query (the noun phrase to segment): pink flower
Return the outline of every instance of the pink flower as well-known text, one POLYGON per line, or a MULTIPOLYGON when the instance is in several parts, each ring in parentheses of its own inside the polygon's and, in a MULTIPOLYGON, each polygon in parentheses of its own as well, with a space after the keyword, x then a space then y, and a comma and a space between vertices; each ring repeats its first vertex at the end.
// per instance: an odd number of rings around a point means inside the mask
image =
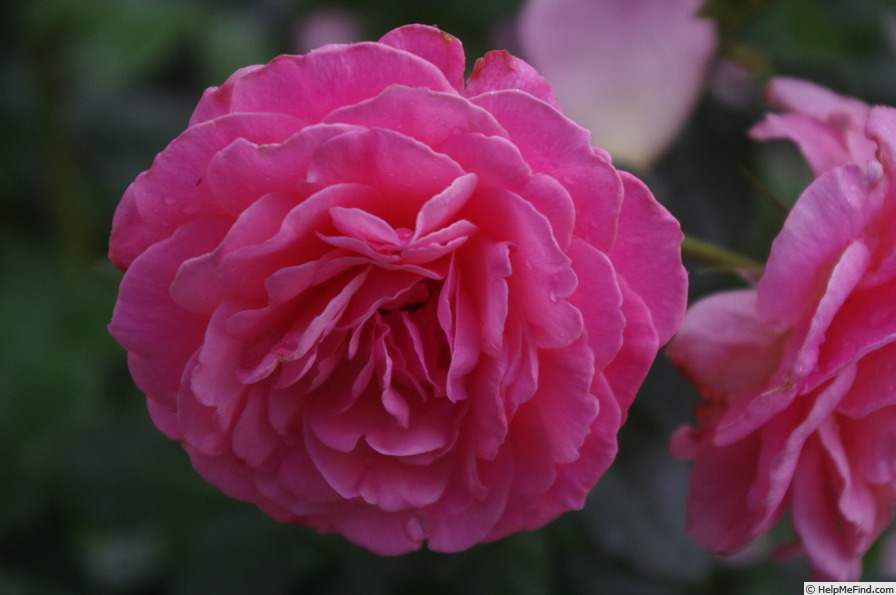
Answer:
POLYGON ((718 42, 714 22, 697 16, 702 0, 528 0, 520 19, 520 40, 526 56, 552 85, 563 108, 570 116, 593 132, 594 142, 607 150, 616 159, 644 168, 651 166, 677 136, 700 96, 718 42))
POLYGON ((303 16, 296 24, 294 31, 294 46, 297 52, 307 52, 325 44, 340 43, 352 43, 361 39, 362 26, 359 18, 348 10, 336 7, 326 7, 318 9, 303 16))
POLYGON ((763 140, 768 139, 786 138, 796 142, 817 177, 835 166, 849 163, 862 163, 874 159, 877 144, 865 134, 869 109, 868 105, 856 99, 842 96, 810 82, 786 77, 777 77, 768 84, 767 94, 770 104, 789 111, 782 114, 769 114, 750 131, 754 138, 763 140))
POLYGON ((502 51, 479 59, 467 84, 460 41, 432 27, 413 25, 391 31, 378 42, 327 46, 306 55, 278 57, 266 65, 243 68, 203 95, 188 127, 127 190, 113 220, 110 257, 125 273, 109 330, 128 351, 131 375, 147 396, 151 418, 165 435, 182 443, 199 474, 230 496, 254 503, 273 518, 338 533, 380 554, 397 554, 422 547, 451 552, 540 525, 578 506, 615 456, 617 432, 658 348, 673 334, 683 316, 686 281, 679 254, 680 228, 638 179, 614 169, 604 152, 591 147, 588 133, 560 113, 548 86, 527 64, 502 51))
POLYGON ((797 141, 820 176, 800 196, 774 243, 764 274, 755 289, 713 295, 693 305, 667 352, 679 369, 693 381, 707 402, 696 410, 699 426, 680 428, 672 440, 673 455, 694 459, 688 515, 689 530, 698 541, 717 552, 737 549, 769 530, 789 511, 798 544, 821 580, 855 580, 861 575, 861 558, 889 522, 896 497, 896 442, 893 431, 896 420, 896 196, 896 109, 883 107, 870 108, 809 84, 789 79, 772 83, 772 95, 796 111, 768 118, 754 130, 758 137, 787 136, 797 141), (857 136, 867 121, 867 136, 857 136))

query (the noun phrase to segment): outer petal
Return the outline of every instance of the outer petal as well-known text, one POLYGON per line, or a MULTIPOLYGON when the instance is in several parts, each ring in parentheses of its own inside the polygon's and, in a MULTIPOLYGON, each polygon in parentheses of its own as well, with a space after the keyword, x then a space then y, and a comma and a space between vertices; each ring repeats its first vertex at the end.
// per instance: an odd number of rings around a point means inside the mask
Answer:
POLYGON ((420 549, 428 535, 424 517, 413 511, 406 511, 400 514, 383 512, 361 505, 351 507, 329 516, 328 521, 333 523, 333 528, 352 542, 380 555, 386 556, 402 554, 420 549))
POLYGON ((189 128, 160 153, 149 170, 143 173, 130 185, 114 215, 110 243, 110 257, 118 267, 124 269, 148 246, 169 236, 181 224, 201 217, 222 212, 206 180, 206 167, 214 155, 236 140, 241 139, 256 143, 278 142, 292 135, 298 128, 298 122, 291 117, 278 114, 243 114, 221 118, 214 122, 189 128))
POLYGON ((777 77, 769 83, 767 92, 770 102, 787 110, 783 115, 770 114, 749 132, 756 139, 787 138, 797 143, 816 175, 820 175, 833 167, 849 163, 863 164, 874 159, 875 143, 865 136, 865 127, 869 112, 869 106, 861 101, 840 95, 810 82, 786 77, 777 77))
POLYGON ((496 50, 488 53, 477 61, 467 84, 466 95, 471 97, 493 91, 506 90, 523 91, 545 102, 555 108, 560 108, 553 90, 539 73, 527 63, 513 56, 505 51, 496 50))
POLYGON ((878 149, 877 155, 886 172, 887 176, 891 179, 896 175, 896 108, 884 106, 876 106, 871 109, 868 120, 866 134, 877 143, 878 149))
MULTIPOLYGON (((855 381, 848 394, 838 406, 838 412, 858 420, 862 420, 881 409, 896 405, 896 393, 893 389, 893 384, 896 377, 896 340, 891 340, 886 345, 870 352, 859 360, 855 381)), ((896 456, 874 456, 865 460, 879 462, 886 466, 892 465, 896 470, 896 456)), ((882 432, 882 437, 889 438, 889 432, 882 432)))
POLYGON ((843 141, 841 131, 833 128, 826 123, 801 114, 768 114, 762 121, 750 130, 750 135, 757 140, 788 139, 795 142, 815 174, 819 175, 835 167, 855 161, 843 141))
POLYGON ((753 537, 753 513, 749 508, 744 497, 750 490, 755 477, 760 441, 758 434, 754 434, 730 445, 716 446, 709 445, 698 451, 693 464, 687 510, 687 525, 689 533, 700 543, 715 551, 729 551, 743 545, 753 537))
POLYGON ((853 581, 859 578, 861 571, 861 560, 844 542, 840 534, 841 517, 837 510, 836 495, 827 462, 817 440, 813 440, 806 448, 794 479, 794 500, 793 519, 794 527, 816 571, 816 576, 819 580, 840 581, 853 581))
POLYGON ((682 322, 687 304, 687 273, 681 261, 680 246, 683 236, 678 221, 662 206, 656 201, 647 186, 630 174, 623 172, 621 176, 624 184, 624 199, 620 213, 618 235, 609 255, 617 270, 645 303, 650 313, 660 344, 667 342, 682 322), (644 258, 645 250, 651 250, 651 258, 644 258))
POLYGON ((416 24, 396 28, 380 38, 379 42, 414 54, 435 65, 440 69, 449 83, 459 92, 463 92, 464 82, 465 59, 462 44, 456 37, 432 27, 416 24))
POLYGON ((854 239, 863 235, 865 228, 876 215, 882 206, 881 169, 879 165, 862 168, 850 165, 835 169, 819 177, 805 192, 792 210, 781 232, 774 242, 765 272, 758 286, 757 311, 770 324, 793 324, 808 304, 815 303, 819 285, 825 282, 834 258, 854 239))
POLYGON ((198 473, 209 483, 219 488, 223 492, 233 498, 254 503, 271 517, 282 522, 293 522, 296 517, 287 510, 261 496, 254 484, 254 479, 252 470, 243 465, 228 453, 217 456, 212 456, 192 451, 189 446, 185 445, 190 456, 191 463, 198 473))
POLYGON ((210 87, 205 90, 189 121, 189 127, 230 113, 230 106, 232 93, 235 86, 244 76, 263 67, 263 65, 252 65, 238 69, 226 79, 224 83, 218 87, 210 87))
POLYGON ((592 383, 591 392, 598 399, 598 413, 582 446, 579 458, 575 461, 558 466, 556 474, 557 478, 553 485, 538 501, 530 521, 526 526, 533 528, 555 515, 568 510, 580 509, 585 503, 585 499, 594 482, 594 478, 602 475, 614 460, 617 452, 617 433, 624 420, 624 414, 612 389, 602 376, 596 375, 592 383))
POLYGON ((155 423, 163 433, 172 438, 180 438, 180 433, 176 421, 175 404, 184 368, 192 355, 201 344, 208 318, 177 307, 168 292, 180 264, 185 260, 212 250, 226 231, 227 221, 220 219, 204 219, 184 226, 172 237, 154 245, 135 261, 123 279, 108 332, 129 352, 129 368, 136 384, 154 404, 151 409, 155 423))
POLYGON ((495 534, 494 527, 506 513, 506 507, 514 473, 514 464, 508 451, 491 460, 477 462, 478 472, 482 484, 488 486, 488 498, 473 501, 469 506, 458 511, 441 513, 427 523, 431 526, 428 543, 431 550, 442 552, 456 552, 470 547, 474 544, 499 538, 506 534, 495 534))
POLYGON ((691 306, 677 334, 666 349, 666 354, 686 377, 695 384, 702 395, 709 400, 732 403, 763 388, 770 377, 776 372, 784 338, 757 317, 755 309, 756 292, 744 290, 714 294, 699 301, 691 306))
POLYGON ((218 89, 207 91, 202 101, 217 106, 209 111, 200 104, 197 110, 201 115, 193 117, 200 121, 207 113, 264 112, 291 115, 307 125, 318 122, 329 112, 339 107, 356 103, 377 95, 390 85, 400 85, 425 87, 435 91, 456 92, 437 65, 412 54, 380 43, 363 42, 345 46, 331 45, 304 55, 281 55, 262 67, 247 69, 218 89))
POLYGON ((602 253, 582 240, 575 239, 568 253, 573 260, 572 267, 579 279, 579 284, 575 292, 570 298, 570 302, 582 312, 586 331, 593 354, 595 370, 599 373, 614 359, 623 344, 623 332, 626 325, 626 320, 622 310, 623 296, 612 262, 602 253))
POLYGON ((344 123, 368 127, 381 127, 403 134, 437 149, 447 139, 465 133, 478 133, 490 136, 503 136, 507 134, 488 112, 471 104, 460 96, 438 92, 423 88, 412 88, 401 86, 391 86, 373 98, 335 110, 323 120, 330 123, 344 123))
POLYGON ((604 370, 604 376, 612 390, 623 420, 646 376, 660 346, 659 340, 648 309, 645 303, 630 287, 625 279, 620 277, 618 281, 623 301, 621 310, 625 319, 625 323, 621 348, 613 360, 604 370))
MULTIPOLYGON (((818 390, 794 400, 788 408, 764 423, 758 430, 761 436, 755 484, 745 496, 753 513, 753 533, 757 535, 768 531, 777 520, 780 508, 784 504, 795 475, 802 464, 801 454, 806 444, 818 430, 828 424, 832 413, 848 390, 855 376, 855 369, 851 368, 818 390)), ((736 432, 743 435, 753 429, 748 422, 743 424, 737 419, 720 420, 728 426, 720 428, 715 437, 716 445, 732 441, 730 435, 736 432), (729 427, 734 429, 725 435, 729 427)))

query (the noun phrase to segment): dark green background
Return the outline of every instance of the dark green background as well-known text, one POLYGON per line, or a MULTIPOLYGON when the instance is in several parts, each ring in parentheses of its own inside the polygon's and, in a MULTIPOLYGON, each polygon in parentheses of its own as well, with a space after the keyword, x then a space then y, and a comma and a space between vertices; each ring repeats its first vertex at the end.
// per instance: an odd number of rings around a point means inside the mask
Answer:
MULTIPOLYGON (((711 557, 690 541, 682 528, 688 466, 667 456, 667 441, 674 427, 688 420, 695 396, 660 357, 622 432, 620 457, 592 493, 585 511, 567 514, 545 528, 452 555, 424 552, 381 559, 334 536, 322 537, 303 527, 278 525, 247 504, 229 500, 194 474, 182 449, 155 430, 128 375, 124 353, 105 332, 121 275, 104 257, 111 215, 125 187, 184 126, 203 88, 218 84, 234 69, 292 51, 292 28, 308 13, 322 6, 341 6, 358 14, 368 40, 409 21, 437 25, 462 39, 470 62, 492 46, 520 8, 519 0, 382 0, 378 2, 111 0, 21 0, 0 8, 0 397, 0 595, 42 593, 229 594, 399 594, 798 593, 809 576, 804 561, 771 566, 766 542, 735 563, 711 557)), ((791 203, 810 176, 794 149, 783 143, 753 144, 744 133, 762 114, 762 83, 773 74, 804 76, 870 102, 896 104, 896 5, 882 0, 713 0, 706 9, 722 23, 722 54, 746 66, 750 74, 732 104, 710 88, 678 142, 652 172, 639 172, 688 232, 762 259, 782 220, 762 193, 768 190, 791 203)), ((739 283, 736 278, 690 263, 692 296, 739 283)), ((893 577, 881 573, 882 547, 867 558, 865 579, 893 577)))

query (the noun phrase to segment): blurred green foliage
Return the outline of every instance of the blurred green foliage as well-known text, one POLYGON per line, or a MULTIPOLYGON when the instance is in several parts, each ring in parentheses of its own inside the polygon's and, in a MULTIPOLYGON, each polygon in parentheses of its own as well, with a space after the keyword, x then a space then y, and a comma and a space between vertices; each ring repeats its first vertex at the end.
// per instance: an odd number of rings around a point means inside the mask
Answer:
MULTIPOLYGON (((690 541, 682 528, 688 465, 668 458, 666 442, 674 427, 689 420, 694 394, 660 358, 622 431, 620 457, 593 493, 584 512, 568 514, 547 527, 451 556, 425 552, 380 559, 333 536, 322 537, 305 528, 279 525, 250 506, 227 498, 196 476, 181 448, 153 429, 141 396, 128 377, 124 353, 105 332, 121 275, 104 257, 113 208, 128 184, 183 127, 203 88, 220 83, 233 70, 295 49, 295 26, 316 9, 337 6, 357 14, 364 38, 373 39, 406 22, 433 23, 463 39, 470 60, 501 42, 514 46, 509 30, 521 1, 437 0, 333 1, 19 0, 0 9, 0 474, 0 595, 43 593, 227 594, 254 593, 401 594, 796 593, 808 575, 804 562, 770 566, 766 543, 734 562, 711 557, 690 541)), ((886 0, 711 0, 705 10, 722 24, 724 57, 745 68, 746 80, 714 80, 683 136, 653 172, 638 172, 681 221, 685 231, 762 259, 781 222, 765 191, 791 203, 810 177, 794 150, 782 143, 752 144, 744 132, 762 114, 761 83, 772 74, 803 76, 869 101, 896 105, 896 6, 886 0)), ((690 264, 694 297, 739 281, 690 264)), ((871 555, 865 577, 884 576, 871 555)))

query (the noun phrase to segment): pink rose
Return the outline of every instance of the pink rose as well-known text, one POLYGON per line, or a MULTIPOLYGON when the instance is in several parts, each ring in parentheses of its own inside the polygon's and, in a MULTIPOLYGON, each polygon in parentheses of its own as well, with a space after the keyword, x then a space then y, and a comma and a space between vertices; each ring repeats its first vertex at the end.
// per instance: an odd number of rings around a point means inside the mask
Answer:
POLYGON ((127 190, 113 220, 110 257, 125 273, 109 330, 128 351, 130 370, 160 431, 183 444, 199 474, 232 497, 254 503, 275 519, 337 533, 380 554, 397 554, 422 547, 451 552, 540 525, 577 507, 616 455, 616 433, 657 350, 673 334, 683 316, 686 278, 679 259, 680 226, 634 176, 615 170, 604 152, 591 148, 588 132, 562 115, 547 84, 525 63, 499 50, 479 60, 465 85, 461 42, 435 28, 413 25, 391 31, 378 42, 327 46, 306 55, 287 55, 235 72, 222 86, 205 91, 188 127, 127 190))
POLYGON ((519 37, 526 57, 550 81, 565 112, 593 132, 594 142, 605 149, 616 159, 647 169, 659 159, 680 132, 701 94, 718 42, 714 21, 698 16, 702 0, 527 0, 520 18, 519 37))
POLYGON ((870 106, 859 100, 842 96, 808 81, 779 76, 770 82, 766 91, 770 104, 789 111, 781 114, 767 114, 763 121, 752 128, 751 135, 760 140, 786 138, 796 142, 817 177, 834 167, 848 163, 863 163, 875 158, 876 143, 866 135, 866 125, 870 106))
POLYGON ((779 81, 772 86, 773 94, 808 103, 791 105, 797 112, 770 117, 756 128, 758 136, 786 136, 796 139, 820 175, 797 201, 773 245, 766 269, 756 289, 715 294, 693 305, 667 353, 708 402, 697 409, 698 427, 679 428, 672 441, 673 454, 694 459, 688 515, 689 530, 698 541, 717 552, 737 549, 770 530, 787 511, 798 542, 820 580, 855 580, 861 575, 861 558, 888 524, 896 497, 896 390, 896 224, 896 109, 883 107, 869 108, 800 81, 779 81), (856 133, 867 121, 867 135, 860 140, 856 133), (879 162, 870 147, 878 148, 879 162))

